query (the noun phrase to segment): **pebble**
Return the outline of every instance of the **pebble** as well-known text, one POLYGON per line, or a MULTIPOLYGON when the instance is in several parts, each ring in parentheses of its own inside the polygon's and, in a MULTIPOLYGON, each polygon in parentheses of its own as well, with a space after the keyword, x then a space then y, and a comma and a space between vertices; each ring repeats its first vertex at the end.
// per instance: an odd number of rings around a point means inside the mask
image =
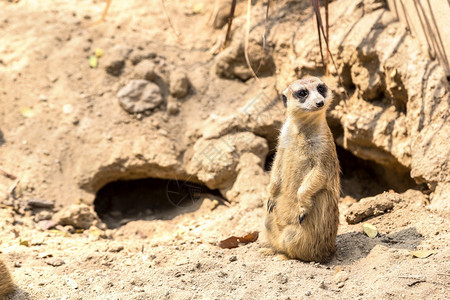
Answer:
POLYGON ((74 204, 64 208, 53 216, 53 221, 61 225, 70 225, 76 227, 74 228, 88 229, 94 224, 99 222, 98 216, 93 210, 92 208, 84 204, 74 204))
POLYGON ((51 259, 46 261, 47 264, 54 267, 57 267, 61 266, 65 264, 65 261, 61 259, 57 258, 53 259, 51 259))
POLYGON ((157 107, 162 104, 163 100, 159 86, 152 82, 145 80, 140 79, 136 80, 132 80, 117 93, 117 95, 120 104, 123 109, 130 113, 140 113, 157 107))
POLYGON ((144 60, 135 66, 135 77, 138 79, 143 79, 151 81, 155 79, 155 65, 152 61, 146 60, 144 60))
POLYGON ((236 255, 232 255, 229 259, 230 263, 231 262, 237 261, 237 256, 236 255))
POLYGON ((349 276, 347 272, 345 271, 338 271, 340 272, 336 273, 334 277, 336 284, 344 283, 348 278, 349 276))
POLYGON ((185 72, 181 70, 174 70, 170 75, 169 81, 170 83, 170 94, 175 97, 178 98, 184 98, 189 92, 190 86, 190 82, 185 72))

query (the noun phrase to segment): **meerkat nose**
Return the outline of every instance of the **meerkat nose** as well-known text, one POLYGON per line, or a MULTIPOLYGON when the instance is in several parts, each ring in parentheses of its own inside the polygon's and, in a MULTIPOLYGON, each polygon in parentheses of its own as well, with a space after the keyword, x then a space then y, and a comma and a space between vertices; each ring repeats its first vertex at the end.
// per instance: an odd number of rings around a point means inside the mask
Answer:
POLYGON ((321 101, 316 102, 316 106, 318 107, 322 107, 324 104, 324 103, 321 99, 321 101))

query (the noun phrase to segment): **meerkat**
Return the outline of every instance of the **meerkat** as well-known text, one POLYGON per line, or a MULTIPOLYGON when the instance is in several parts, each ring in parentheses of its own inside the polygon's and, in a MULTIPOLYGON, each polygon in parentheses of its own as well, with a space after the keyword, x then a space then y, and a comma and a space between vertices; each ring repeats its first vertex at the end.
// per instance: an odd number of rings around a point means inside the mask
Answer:
POLYGON ((327 262, 335 252, 335 243, 339 221, 339 215, 338 202, 340 194, 340 169, 333 137, 326 120, 326 111, 332 100, 332 95, 323 81, 315 77, 311 77, 301 80, 294 81, 282 94, 282 98, 287 111, 287 117, 280 134, 276 153, 271 172, 265 224, 266 237, 273 250, 284 254, 288 257, 308 261, 327 262))
POLYGON ((14 291, 15 287, 11 276, 5 263, 0 258, 0 299, 6 299, 6 296, 14 291))

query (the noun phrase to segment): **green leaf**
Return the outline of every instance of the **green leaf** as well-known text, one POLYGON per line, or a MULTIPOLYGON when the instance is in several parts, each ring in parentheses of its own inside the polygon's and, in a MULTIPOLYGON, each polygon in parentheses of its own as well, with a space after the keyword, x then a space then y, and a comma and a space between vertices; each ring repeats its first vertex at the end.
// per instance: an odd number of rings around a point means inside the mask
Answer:
POLYGON ((377 228, 373 225, 368 223, 364 223, 363 225, 363 229, 366 234, 369 238, 373 238, 377 236, 378 234, 377 228))
POLYGON ((417 250, 415 251, 411 251, 412 255, 415 257, 420 258, 424 258, 428 257, 436 252, 429 250, 417 250))
POLYGON ((97 56, 93 55, 89 57, 89 64, 91 68, 97 68, 98 64, 98 60, 97 56))

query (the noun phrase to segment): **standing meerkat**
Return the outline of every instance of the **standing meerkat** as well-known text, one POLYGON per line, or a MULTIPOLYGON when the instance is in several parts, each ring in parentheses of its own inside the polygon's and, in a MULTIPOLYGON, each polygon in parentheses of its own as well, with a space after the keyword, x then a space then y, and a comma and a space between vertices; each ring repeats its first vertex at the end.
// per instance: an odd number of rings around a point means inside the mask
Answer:
POLYGON ((6 299, 6 296, 14 291, 15 287, 11 276, 4 262, 0 259, 0 299, 6 299))
POLYGON ((269 189, 270 197, 267 203, 267 211, 265 223, 266 235, 269 242, 274 250, 285 254, 289 257, 307 261, 327 262, 335 252, 335 242, 339 221, 339 215, 338 202, 340 194, 339 164, 333 137, 326 120, 326 111, 332 100, 331 92, 327 88, 323 81, 315 77, 311 77, 301 80, 294 81, 282 94, 284 104, 287 109, 287 118, 280 133, 276 154, 272 168, 269 189))

